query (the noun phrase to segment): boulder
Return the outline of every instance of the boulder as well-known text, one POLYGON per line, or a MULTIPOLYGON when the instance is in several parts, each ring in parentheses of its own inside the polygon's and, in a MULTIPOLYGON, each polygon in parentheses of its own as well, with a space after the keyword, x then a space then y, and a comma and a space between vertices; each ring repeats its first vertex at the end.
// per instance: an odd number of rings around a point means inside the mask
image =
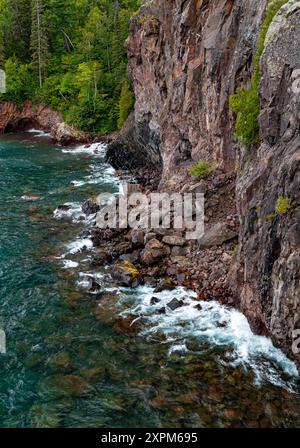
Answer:
POLYGON ((62 211, 69 211, 71 209, 71 205, 67 204, 61 204, 63 205, 59 205, 57 208, 57 210, 62 211))
POLYGON ((144 244, 146 244, 153 239, 157 239, 157 234, 153 232, 149 232, 148 234, 147 232, 144 238, 144 244))
POLYGON ((92 199, 88 199, 87 202, 86 200, 82 206, 82 211, 88 216, 94 214, 96 214, 100 209, 100 207, 96 200, 92 199))
POLYGON ((186 239, 182 237, 174 235, 169 235, 171 236, 165 236, 162 241, 163 243, 168 245, 171 246, 177 246, 184 247, 187 243, 186 239))
POLYGON ((237 237, 238 233, 229 228, 225 222, 216 224, 207 231, 205 233, 202 238, 198 241, 200 248, 208 248, 214 246, 219 246, 226 242, 231 240, 237 237))
POLYGON ((92 261, 92 265, 97 266, 102 266, 107 264, 111 262, 112 261, 112 257, 110 251, 106 249, 99 249, 101 250, 97 251, 97 254, 93 256, 92 261))
POLYGON ((186 254, 186 248, 178 246, 173 246, 171 251, 171 255, 176 257, 177 256, 185 256, 186 254))
POLYGON ((138 250, 136 250, 131 253, 127 253, 123 255, 120 256, 119 260, 122 261, 127 261, 133 264, 135 264, 139 262, 140 256, 140 251, 138 250))
POLYGON ((145 265, 149 266, 153 265, 164 258, 165 257, 169 255, 169 251, 165 245, 156 239, 151 239, 146 245, 144 250, 142 251, 141 256, 142 261, 145 265))
POLYGON ((77 130, 63 122, 59 122, 61 123, 58 123, 54 126, 53 127, 51 131, 52 136, 59 144, 64 145, 69 145, 82 142, 83 143, 88 141, 87 135, 83 132, 77 130))
POLYGON ((177 265, 178 267, 182 269, 186 269, 188 267, 189 263, 189 261, 187 257, 185 256, 172 256, 171 259, 172 263, 177 265))
POLYGON ((123 286, 133 287, 137 286, 139 279, 140 274, 138 270, 132 263, 128 261, 125 261, 121 263, 116 265, 115 266, 112 273, 114 279, 116 280, 123 286))
POLYGON ((182 300, 179 300, 175 298, 173 298, 167 305, 167 307, 173 311, 174 311, 179 308, 183 306, 183 304, 184 304, 182 300))
POLYGON ((155 289, 155 292, 161 292, 165 290, 173 290, 176 286, 173 280, 169 277, 164 277, 166 278, 161 279, 155 289))
POLYGON ((144 241, 145 235, 144 231, 140 230, 132 230, 131 235, 131 240, 134 247, 143 247, 144 245, 144 241))
POLYGON ((159 303, 160 301, 160 299, 159 298, 154 296, 155 297, 153 297, 150 299, 150 303, 151 305, 155 305, 159 303))

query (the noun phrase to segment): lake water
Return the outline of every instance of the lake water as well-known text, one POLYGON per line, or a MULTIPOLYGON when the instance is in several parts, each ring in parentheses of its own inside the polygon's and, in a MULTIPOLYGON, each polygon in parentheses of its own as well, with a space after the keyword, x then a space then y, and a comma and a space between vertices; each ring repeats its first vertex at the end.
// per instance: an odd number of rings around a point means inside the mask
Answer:
POLYGON ((268 339, 253 335, 244 315, 213 302, 203 304, 202 310, 197 309, 193 292, 180 289, 157 294, 161 303, 151 305, 150 300, 154 293, 150 287, 142 286, 134 290, 116 287, 109 278, 109 268, 99 269, 91 266, 92 244, 82 232, 92 224, 80 211, 83 200, 105 191, 117 193, 119 186, 112 169, 103 162, 104 147, 96 144, 89 149, 79 148, 68 150, 54 146, 46 135, 36 132, 2 136, 0 140, 0 327, 6 331, 7 353, 0 355, 0 427, 12 427, 245 427, 300 426, 299 381, 295 367, 268 339), (147 316, 146 323, 137 335, 121 333, 115 325, 118 315, 147 316), (94 275, 113 296, 99 313, 96 297, 86 292, 90 281, 89 275, 94 275), (162 315, 157 310, 174 297, 183 297, 186 306, 162 315), (56 208, 62 204, 69 204, 66 210, 56 208))

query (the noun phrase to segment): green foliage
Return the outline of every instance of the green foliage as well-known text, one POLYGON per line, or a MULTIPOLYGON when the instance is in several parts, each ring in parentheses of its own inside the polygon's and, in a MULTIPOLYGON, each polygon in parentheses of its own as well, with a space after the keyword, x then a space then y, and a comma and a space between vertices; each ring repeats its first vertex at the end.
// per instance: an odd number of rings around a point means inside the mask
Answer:
POLYGON ((36 103, 40 102, 62 112, 68 123, 81 128, 93 134, 113 131, 122 125, 133 105, 133 95, 127 77, 127 54, 124 43, 128 35, 130 19, 140 5, 141 0, 0 0, 0 63, 5 64, 8 87, 7 94, 0 95, 0 99, 16 101, 20 104, 26 100, 36 103))
POLYGON ((200 162, 190 168, 188 172, 189 172, 189 175, 195 177, 199 179, 203 179, 206 178, 214 171, 215 167, 214 165, 205 161, 200 161, 200 162))
POLYGON ((231 96, 229 100, 231 109, 234 112, 238 115, 235 125, 235 135, 241 140, 243 144, 247 144, 256 143, 259 138, 259 126, 258 119, 260 108, 258 90, 251 87, 249 90, 243 87, 239 87, 234 95, 231 96))
POLYGON ((32 56, 32 67, 35 68, 38 75, 39 87, 41 88, 43 84, 43 80, 46 75, 47 66, 48 58, 48 40, 45 23, 44 12, 44 5, 43 0, 32 0, 32 6, 31 37, 30 48, 32 56))
POLYGON ((284 215, 288 213, 292 208, 292 203, 290 198, 288 197, 282 197, 282 196, 278 198, 275 211, 280 215, 284 215))
POLYGON ((121 129, 124 123, 128 117, 134 105, 134 95, 130 84, 128 80, 126 80, 123 82, 119 103, 119 111, 118 128, 121 129))
POLYGON ((235 127, 235 131, 237 138, 239 138, 243 144, 247 145, 257 143, 259 139, 259 126, 258 119, 260 110, 259 91, 259 85, 261 76, 260 69, 260 60, 264 49, 267 33, 275 16, 279 10, 288 0, 271 0, 269 3, 264 21, 261 28, 259 38, 257 45, 257 51, 254 57, 253 64, 253 72, 251 82, 249 88, 239 87, 229 100, 230 107, 237 115, 235 127))
POLYGON ((35 96, 36 89, 36 85, 34 76, 28 64, 22 64, 14 57, 10 58, 5 62, 4 69, 6 73, 6 94, 0 95, 0 100, 3 99, 13 101, 19 106, 28 98, 35 96))

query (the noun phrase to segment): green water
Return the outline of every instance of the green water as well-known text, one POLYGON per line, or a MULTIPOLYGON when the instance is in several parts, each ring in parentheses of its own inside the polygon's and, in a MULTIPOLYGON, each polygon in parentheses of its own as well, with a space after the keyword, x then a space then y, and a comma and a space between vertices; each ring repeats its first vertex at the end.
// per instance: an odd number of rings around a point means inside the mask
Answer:
MULTIPOLYGON (((266 379, 255 385, 255 373, 241 365, 231 366, 224 364, 225 357, 233 350, 227 340, 218 347, 204 338, 201 343, 193 337, 191 323, 180 321, 178 326, 189 331, 189 352, 170 351, 170 345, 158 332, 155 338, 142 335, 131 336, 121 333, 104 318, 95 318, 95 301, 77 286, 79 272, 90 272, 92 268, 86 260, 87 252, 72 257, 81 263, 79 269, 63 270, 61 261, 54 258, 65 252, 66 244, 73 240, 86 226, 82 223, 54 219, 53 212, 57 206, 66 202, 82 202, 88 197, 102 191, 117 191, 113 183, 84 184, 77 188, 72 187, 71 182, 84 180, 91 172, 91 165, 98 164, 97 169, 101 172, 101 161, 95 161, 88 155, 65 153, 48 142, 28 134, 1 137, 0 147, 0 327, 5 330, 7 338, 7 353, 0 356, 0 427, 191 427, 195 426, 236 427, 299 426, 300 420, 297 379, 291 379, 273 360, 255 359, 269 371, 273 368, 281 383, 277 385, 266 379), (26 200, 25 196, 37 196, 36 201, 26 200)), ((140 299, 137 293, 126 291, 120 306, 125 308, 140 299)))

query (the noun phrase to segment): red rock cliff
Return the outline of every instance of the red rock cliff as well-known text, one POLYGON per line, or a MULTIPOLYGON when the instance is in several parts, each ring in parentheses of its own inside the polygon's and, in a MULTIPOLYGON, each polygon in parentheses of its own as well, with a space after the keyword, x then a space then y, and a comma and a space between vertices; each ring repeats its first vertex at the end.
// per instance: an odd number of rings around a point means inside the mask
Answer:
POLYGON ((88 137, 82 132, 76 130, 64 123, 62 116, 48 107, 41 105, 34 105, 27 101, 20 110, 15 103, 7 101, 0 101, 0 134, 6 132, 22 131, 34 128, 50 132, 54 140, 61 144, 66 145, 79 142, 84 142, 88 141, 88 137))
POLYGON ((257 332, 270 335, 276 344, 300 362, 292 347, 294 330, 300 329, 300 230, 299 226, 300 156, 300 98, 299 94, 300 56, 298 45, 300 25, 300 1, 290 0, 282 9, 272 24, 261 61, 262 80, 260 88, 261 110, 260 119, 261 143, 251 148, 244 148, 237 144, 233 136, 234 118, 228 107, 229 97, 241 83, 246 85, 251 77, 253 56, 268 0, 145 0, 140 11, 132 22, 131 33, 127 43, 129 58, 129 74, 134 86, 136 101, 132 127, 135 137, 131 142, 131 147, 143 140, 143 152, 136 151, 136 158, 147 160, 147 151, 153 153, 153 148, 160 153, 163 169, 161 188, 182 186, 178 180, 181 173, 186 173, 188 165, 200 160, 212 161, 225 172, 236 171, 236 201, 240 223, 240 239, 233 288, 236 292, 236 304, 248 317, 252 326, 257 332), (275 211, 278 197, 288 198, 292 208, 284 215, 275 211))
POLYGON ((160 148, 164 165, 164 179, 171 178, 175 168, 187 161, 211 160, 227 170, 232 170, 235 166, 235 152, 232 142, 233 119, 229 111, 228 98, 238 84, 249 79, 251 63, 259 28, 266 4, 266 0, 154 0, 145 2, 140 12, 132 21, 131 35, 127 42, 129 58, 129 72, 133 83, 136 96, 135 119, 137 123, 148 123, 152 132, 160 141, 160 148))

